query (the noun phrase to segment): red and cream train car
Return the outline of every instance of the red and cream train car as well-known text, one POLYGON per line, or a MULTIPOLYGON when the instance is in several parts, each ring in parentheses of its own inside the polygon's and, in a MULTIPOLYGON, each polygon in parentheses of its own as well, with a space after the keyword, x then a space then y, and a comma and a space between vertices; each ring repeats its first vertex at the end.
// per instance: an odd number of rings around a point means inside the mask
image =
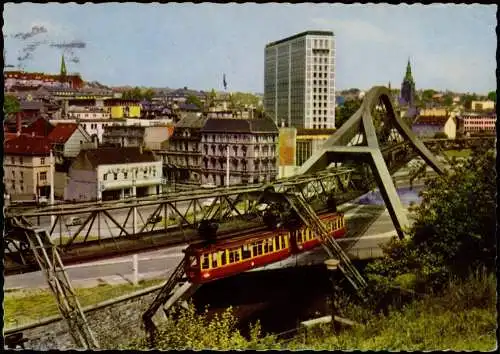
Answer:
MULTIPOLYGON (((187 259, 185 271, 189 280, 194 283, 204 283, 229 276, 285 259, 292 255, 314 248, 321 244, 321 240, 308 227, 304 227, 294 232, 283 229, 265 230, 253 235, 249 234, 226 240, 220 240, 210 245, 200 242, 191 245, 184 251, 187 259)), ((330 237, 337 238, 343 237, 346 232, 343 213, 328 213, 319 216, 323 223, 330 232, 330 237)))

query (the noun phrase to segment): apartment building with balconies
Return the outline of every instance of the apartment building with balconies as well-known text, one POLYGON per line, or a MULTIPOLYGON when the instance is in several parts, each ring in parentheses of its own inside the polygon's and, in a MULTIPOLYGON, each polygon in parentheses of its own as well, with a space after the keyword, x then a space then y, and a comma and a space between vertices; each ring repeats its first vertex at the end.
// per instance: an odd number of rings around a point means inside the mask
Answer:
POLYGON ((251 119, 231 118, 208 118, 201 130, 201 153, 202 157, 201 170, 201 184, 219 185, 218 186, 243 184, 274 181, 278 175, 278 129, 275 123, 267 117, 251 119), (229 182, 227 179, 229 174, 229 182))

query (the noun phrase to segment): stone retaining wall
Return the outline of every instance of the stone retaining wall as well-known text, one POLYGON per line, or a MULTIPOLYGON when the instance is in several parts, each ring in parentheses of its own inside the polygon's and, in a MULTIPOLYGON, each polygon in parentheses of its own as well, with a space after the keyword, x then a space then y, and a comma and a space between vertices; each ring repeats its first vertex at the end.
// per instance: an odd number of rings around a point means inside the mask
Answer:
MULTIPOLYGON (((142 315, 154 299, 159 290, 102 308, 85 311, 86 318, 92 330, 102 349, 116 349, 121 345, 128 343, 133 338, 144 337, 145 333, 142 322, 142 315)), ((22 331, 25 339, 25 348, 34 350, 67 349, 75 349, 75 345, 71 335, 69 333, 67 324, 65 320, 58 320, 51 323, 28 329, 22 331)), ((164 311, 159 311, 160 316, 164 311)))

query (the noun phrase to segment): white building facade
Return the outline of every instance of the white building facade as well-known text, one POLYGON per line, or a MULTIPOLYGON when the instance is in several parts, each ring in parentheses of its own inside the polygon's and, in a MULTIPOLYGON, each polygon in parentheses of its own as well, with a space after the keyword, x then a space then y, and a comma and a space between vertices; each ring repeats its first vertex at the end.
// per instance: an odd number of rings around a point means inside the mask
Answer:
POLYGON ((97 176, 98 184, 96 189, 97 193, 97 199, 103 199, 103 195, 107 192, 115 192, 110 194, 116 196, 111 199, 121 199, 134 196, 140 197, 145 196, 159 194, 161 193, 162 175, 162 161, 150 161, 152 162, 132 163, 127 163, 103 165, 98 166, 97 171, 97 176))
POLYGON ((162 160, 157 160, 152 152, 138 147, 107 147, 97 149, 82 151, 72 164, 68 172, 69 181, 65 191, 65 199, 76 201, 105 200, 117 200, 135 196, 140 197, 162 193, 161 187, 162 183, 162 160))
POLYGON ((335 43, 333 31, 308 31, 268 44, 265 49, 264 109, 274 120, 278 127, 285 126, 290 127, 320 129, 335 127, 335 43))

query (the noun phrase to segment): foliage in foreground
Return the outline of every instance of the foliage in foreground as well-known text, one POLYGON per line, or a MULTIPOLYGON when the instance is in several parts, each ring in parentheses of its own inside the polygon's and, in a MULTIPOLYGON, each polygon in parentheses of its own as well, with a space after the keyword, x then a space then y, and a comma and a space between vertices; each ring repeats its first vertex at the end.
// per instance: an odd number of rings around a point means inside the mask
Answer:
POLYGON ((347 306, 344 315, 363 324, 362 326, 345 330, 337 335, 333 335, 328 324, 313 333, 302 336, 287 344, 287 349, 344 350, 470 350, 488 351, 496 348, 496 278, 492 275, 483 274, 475 274, 465 281, 455 279, 447 284, 439 296, 429 295, 408 304, 401 309, 391 308, 387 315, 373 313, 358 305, 347 306))
MULTIPOLYGON (((243 337, 236 327, 237 320, 230 308, 220 315, 210 318, 206 312, 198 315, 191 304, 188 309, 174 309, 160 327, 154 349, 160 350, 207 349, 215 350, 274 349, 353 350, 438 350, 442 349, 463 350, 492 350, 496 345, 496 277, 485 273, 477 273, 466 279, 454 279, 448 282, 439 294, 430 294, 409 303, 399 309, 392 307, 386 315, 372 311, 364 305, 355 304, 347 298, 343 299, 341 315, 362 324, 354 328, 346 327, 338 334, 333 335, 329 324, 321 326, 307 332, 299 332, 292 340, 280 341, 274 336, 262 335, 259 323, 252 327, 248 338, 243 337)), ((143 338, 132 342, 122 349, 141 350, 149 346, 143 338)))
POLYGON ((394 240, 384 247, 385 256, 367 266, 367 276, 371 283, 377 290, 388 289, 390 284, 394 284, 424 292, 430 289, 436 290, 449 279, 454 276, 463 277, 478 268, 493 271, 495 267, 496 245, 495 233, 496 229, 496 190, 495 157, 492 151, 480 149, 474 151, 465 162, 451 161, 451 169, 443 177, 426 181, 426 190, 421 193, 422 202, 412 210, 415 223, 409 231, 409 237, 402 241, 394 240))
MULTIPOLYGON (((154 349, 163 350, 181 350, 185 349, 198 350, 204 349, 217 350, 242 349, 270 349, 277 346, 274 336, 262 336, 259 322, 250 327, 250 333, 249 338, 245 338, 236 327, 237 325, 237 319, 234 315, 231 308, 229 308, 221 314, 215 314, 213 318, 209 318, 207 310, 204 314, 197 314, 194 306, 190 304, 187 309, 174 307, 159 328, 156 337, 156 341, 154 349)), ((148 342, 143 338, 135 340, 122 349, 144 349, 148 348, 148 342)))

